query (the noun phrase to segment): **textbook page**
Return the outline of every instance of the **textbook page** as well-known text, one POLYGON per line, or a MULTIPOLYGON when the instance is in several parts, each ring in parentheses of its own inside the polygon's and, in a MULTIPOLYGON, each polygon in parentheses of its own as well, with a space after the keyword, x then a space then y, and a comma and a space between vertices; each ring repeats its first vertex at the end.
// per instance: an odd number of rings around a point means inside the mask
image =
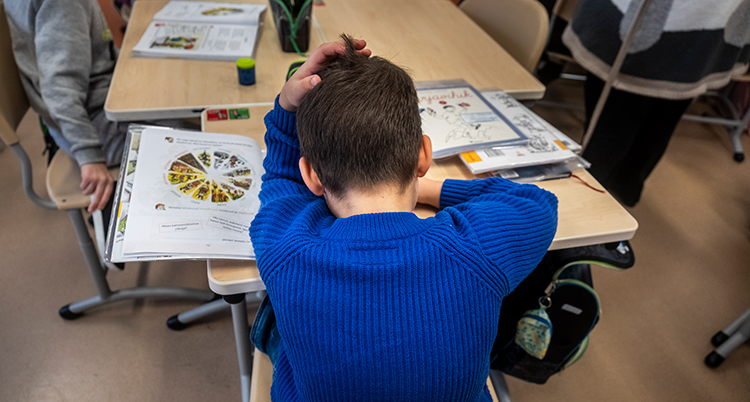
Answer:
POLYGON ((130 200, 137 163, 137 158, 140 142, 141 131, 147 126, 132 124, 128 126, 128 133, 119 178, 114 201, 112 215, 108 232, 104 258, 108 262, 121 263, 142 260, 189 259, 199 259, 201 255, 163 255, 129 256, 123 256, 123 246, 127 223, 130 200))
POLYGON ((483 98, 479 92, 463 80, 417 82, 417 93, 419 100, 419 111, 422 118, 423 133, 431 138, 434 158, 438 159, 467 151, 501 145, 517 144, 526 141, 526 136, 511 124, 505 116, 483 98))
POLYGON ((162 58, 171 57, 189 59, 220 60, 233 61, 239 58, 253 57, 258 29, 258 25, 207 24, 175 22, 152 22, 132 51, 134 56, 162 58))
POLYGON ((216 258, 255 259, 248 229, 260 205, 258 197, 263 170, 260 146, 250 138, 236 135, 216 134, 152 127, 148 127, 142 131, 123 245, 124 257, 170 255, 181 255, 185 258, 216 258))
POLYGON ((487 100, 498 110, 519 130, 528 138, 528 142, 520 145, 494 147, 465 152, 460 155, 460 159, 474 174, 478 174, 490 171, 528 166, 554 163, 569 160, 576 157, 575 151, 580 150, 580 146, 568 137, 506 93, 502 91, 482 92, 487 100))
POLYGON ((154 16, 154 21, 160 21, 165 22, 170 21, 200 23, 215 23, 258 26, 260 22, 260 17, 266 9, 266 4, 221 3, 208 2, 178 1, 173 0, 168 3, 158 12, 154 16))

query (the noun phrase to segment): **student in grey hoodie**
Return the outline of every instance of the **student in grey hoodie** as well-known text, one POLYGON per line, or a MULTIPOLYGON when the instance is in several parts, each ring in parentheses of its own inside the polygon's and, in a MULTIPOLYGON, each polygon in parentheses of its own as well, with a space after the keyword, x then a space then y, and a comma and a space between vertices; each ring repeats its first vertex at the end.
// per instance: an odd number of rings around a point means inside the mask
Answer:
POLYGON ((4 4, 13 44, 13 51, 23 84, 33 109, 39 114, 59 147, 74 158, 80 166, 82 178, 81 187, 85 194, 94 194, 88 211, 104 208, 112 192, 113 182, 106 167, 117 165, 122 154, 126 126, 106 119, 103 108, 117 56, 105 18, 96 0, 5 0, 4 4))

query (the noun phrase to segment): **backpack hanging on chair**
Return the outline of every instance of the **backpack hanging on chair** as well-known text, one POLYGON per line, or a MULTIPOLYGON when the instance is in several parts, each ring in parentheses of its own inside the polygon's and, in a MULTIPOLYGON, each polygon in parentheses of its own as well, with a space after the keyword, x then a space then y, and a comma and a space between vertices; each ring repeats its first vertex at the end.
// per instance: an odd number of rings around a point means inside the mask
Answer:
POLYGON ((545 383, 550 376, 572 365, 582 357, 588 345, 590 333, 599 320, 601 312, 598 294, 594 291, 589 264, 594 263, 614 268, 625 269, 631 267, 635 261, 628 242, 616 243, 549 252, 535 270, 510 294, 503 301, 498 332, 491 358, 491 367, 523 380, 535 383, 545 383))

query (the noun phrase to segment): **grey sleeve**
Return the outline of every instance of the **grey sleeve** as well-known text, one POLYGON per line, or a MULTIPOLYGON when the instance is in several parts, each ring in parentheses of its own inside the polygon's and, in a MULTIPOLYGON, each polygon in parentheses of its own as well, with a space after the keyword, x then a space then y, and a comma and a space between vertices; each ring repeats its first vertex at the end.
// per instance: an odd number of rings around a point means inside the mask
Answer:
POLYGON ((95 127, 91 123, 86 107, 86 103, 92 60, 91 37, 91 5, 86 1, 42 1, 35 18, 35 40, 37 64, 39 69, 41 94, 51 116, 58 124, 64 137, 70 142, 72 155, 80 165, 105 161, 102 145, 95 127))

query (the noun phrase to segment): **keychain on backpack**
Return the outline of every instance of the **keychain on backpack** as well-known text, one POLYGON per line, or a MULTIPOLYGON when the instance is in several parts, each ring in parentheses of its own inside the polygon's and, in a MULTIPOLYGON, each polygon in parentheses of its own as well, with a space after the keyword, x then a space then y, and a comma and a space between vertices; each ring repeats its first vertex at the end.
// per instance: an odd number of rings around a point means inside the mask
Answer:
POLYGON ((545 291, 545 295, 539 298, 539 308, 526 311, 522 317, 518 322, 516 331, 515 342, 520 347, 528 354, 542 360, 545 356, 549 347, 552 334, 552 324, 546 309, 552 306, 551 296, 556 284, 552 281, 545 291))

